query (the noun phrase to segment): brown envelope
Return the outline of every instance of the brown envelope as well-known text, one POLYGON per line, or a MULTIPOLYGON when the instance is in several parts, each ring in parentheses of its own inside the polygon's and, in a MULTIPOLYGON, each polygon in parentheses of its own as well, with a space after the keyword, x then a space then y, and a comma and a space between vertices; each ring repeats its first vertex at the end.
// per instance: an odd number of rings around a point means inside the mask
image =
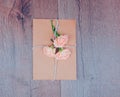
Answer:
MULTIPOLYGON (((50 38, 51 39, 53 37, 53 33, 52 31, 50 19, 33 19, 33 79, 36 80, 53 80, 54 78, 55 73, 54 71, 55 67, 54 58, 50 58, 43 54, 43 46, 51 44, 50 38)), ((76 78, 76 46, 76 21, 74 20, 58 20, 59 22, 59 27, 58 32, 61 34, 65 34, 69 36, 69 43, 67 44, 69 49, 70 49, 72 53, 70 57, 66 60, 63 60, 57 61, 56 68, 56 75, 55 80, 75 80, 76 78)), ((55 25, 55 20, 53 20, 54 22, 55 25)))

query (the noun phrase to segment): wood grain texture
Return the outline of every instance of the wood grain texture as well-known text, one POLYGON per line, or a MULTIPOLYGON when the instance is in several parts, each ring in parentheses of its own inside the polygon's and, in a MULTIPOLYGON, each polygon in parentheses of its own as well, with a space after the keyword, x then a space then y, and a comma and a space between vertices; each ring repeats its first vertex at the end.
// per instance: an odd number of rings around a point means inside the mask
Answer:
POLYGON ((83 51, 82 52, 83 48, 82 50, 83 45, 81 44, 83 40, 81 39, 84 38, 80 35, 83 34, 79 31, 81 30, 80 25, 81 18, 80 13, 80 1, 74 0, 58 0, 59 2, 58 1, 58 6, 59 18, 62 19, 76 19, 77 27, 76 38, 77 36, 77 80, 75 81, 61 81, 61 97, 84 97, 84 66, 82 53, 83 51))
MULTIPOLYGON (((90 91, 87 96, 89 97, 94 96, 99 97, 119 97, 120 95, 120 93, 117 91, 120 91, 120 82, 119 84, 120 78, 120 60, 119 62, 120 54, 120 36, 119 29, 120 23, 119 18, 120 20, 120 14, 118 9, 120 8, 119 3, 120 5, 120 1, 118 0, 115 1, 111 0, 108 1, 108 0, 101 1, 97 0, 91 0, 89 4, 90 6, 89 10, 91 10, 90 13, 91 27, 90 25, 92 38, 93 48, 93 54, 92 54, 94 61, 94 71, 91 70, 89 71, 94 73, 94 79, 90 82, 90 86, 88 90, 89 91, 90 91), (96 89, 97 93, 94 92, 96 89)), ((87 72, 87 75, 91 73, 87 72)), ((88 65, 87 66, 88 68, 88 65)))
POLYGON ((4 12, 2 11, 0 11, 0 42, 1 40, 0 45, 0 97, 30 97, 30 81, 32 78, 32 52, 31 46, 32 41, 31 37, 32 33, 31 26, 31 21, 30 12, 31 14, 30 7, 30 0, 25 0, 21 2, 20 0, 15 1, 11 0, 7 0, 5 1, 1 1, 2 8, 1 6, 0 10, 4 10, 4 12), (24 14, 24 18, 23 16, 24 14), (7 13, 4 13, 5 12, 7 13), (26 28, 28 29, 25 29, 26 28))
MULTIPOLYGON (((60 94, 61 96, 60 92, 61 93, 60 85, 60 81, 32 81, 31 85, 32 87, 32 97, 61 97, 60 94)), ((58 14, 57 9, 57 4, 58 4, 57 0, 49 0, 51 1, 47 0, 34 0, 33 3, 33 13, 34 11, 33 17, 36 18, 41 18, 39 19, 44 18, 44 19, 48 18, 53 19, 53 18, 57 18, 58 14)))
POLYGON ((46 18, 51 19, 55 18, 55 20, 58 16, 58 1, 56 0, 33 0, 33 11, 34 9, 33 14, 33 18, 42 18, 40 19, 44 18, 42 19, 48 19, 46 18))
POLYGON ((0 97, 120 97, 120 54, 120 0, 0 0, 0 97), (49 18, 72 19, 76 19, 77 21, 77 74, 78 80, 74 81, 33 81, 32 78, 32 18, 49 18))
POLYGON ((120 45, 119 41, 120 41, 119 27, 120 23, 119 20, 120 16, 118 11, 120 2, 117 0, 118 1, 108 0, 101 0, 103 1, 97 0, 59 0, 59 18, 75 18, 77 21, 77 54, 78 80, 76 81, 62 81, 61 84, 61 96, 64 97, 119 97, 120 93, 119 94, 120 88, 120 82, 119 84, 120 78, 120 61, 118 60, 120 57, 120 45))

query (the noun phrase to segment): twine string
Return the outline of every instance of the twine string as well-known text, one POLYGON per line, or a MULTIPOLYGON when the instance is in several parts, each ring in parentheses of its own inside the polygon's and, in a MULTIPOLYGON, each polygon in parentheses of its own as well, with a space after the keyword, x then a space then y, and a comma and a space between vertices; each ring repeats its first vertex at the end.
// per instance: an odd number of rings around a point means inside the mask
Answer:
MULTIPOLYGON (((53 81, 57 80, 56 79, 57 71, 57 66, 58 62, 54 57, 54 66, 53 77, 53 81)), ((56 20, 56 26, 54 27, 56 27, 54 35, 54 40, 56 38, 56 34, 58 30, 59 25, 58 20, 57 18, 56 20)), ((36 46, 32 46, 34 47, 31 49, 38 48, 42 48, 46 46, 47 45, 40 45, 36 46)), ((72 48, 76 47, 76 45, 68 45, 64 47, 68 47, 72 48)))
MULTIPOLYGON (((53 77, 53 81, 57 80, 56 79, 57 71, 57 66, 58 62, 54 57, 54 66, 53 77)), ((35 48, 42 48, 46 46, 47 45, 40 45, 38 46, 33 46, 33 50, 35 48)), ((72 48, 76 47, 76 45, 69 45, 67 46, 64 47, 72 48)))
POLYGON ((56 38, 56 34, 58 30, 59 25, 58 20, 57 18, 56 20, 56 24, 55 29, 56 27, 54 35, 54 40, 56 38))
POLYGON ((57 61, 54 57, 54 75, 53 73, 54 77, 53 81, 56 80, 57 68, 57 61))
MULTIPOLYGON (((54 57, 54 71, 53 75, 54 75, 53 81, 56 80, 57 68, 57 61, 54 57)), ((57 34, 59 24, 58 23, 58 19, 56 19, 56 28, 55 26, 56 30, 55 28, 55 33, 54 37, 56 38, 56 32, 57 34)))

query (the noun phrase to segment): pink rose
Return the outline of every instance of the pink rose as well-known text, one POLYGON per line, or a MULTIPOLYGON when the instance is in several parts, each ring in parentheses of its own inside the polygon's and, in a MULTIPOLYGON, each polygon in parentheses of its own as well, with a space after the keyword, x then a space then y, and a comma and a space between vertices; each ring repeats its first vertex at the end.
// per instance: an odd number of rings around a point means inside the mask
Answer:
POLYGON ((61 35, 55 39, 54 42, 54 46, 57 47, 64 47, 65 45, 66 43, 67 45, 68 39, 68 35, 61 35))
POLYGON ((51 57, 55 57, 55 49, 54 49, 50 47, 47 46, 43 48, 43 52, 46 56, 51 57))
POLYGON ((71 54, 71 51, 68 49, 64 49, 63 51, 59 51, 56 55, 56 57, 55 55, 56 60, 65 60, 69 58, 71 54))

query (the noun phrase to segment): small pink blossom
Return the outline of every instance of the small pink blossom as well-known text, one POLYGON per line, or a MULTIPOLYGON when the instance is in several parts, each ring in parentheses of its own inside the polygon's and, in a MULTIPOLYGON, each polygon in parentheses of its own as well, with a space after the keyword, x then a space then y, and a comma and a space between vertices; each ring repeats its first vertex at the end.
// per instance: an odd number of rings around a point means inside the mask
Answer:
POLYGON ((68 40, 68 35, 61 35, 55 39, 54 42, 54 46, 57 47, 63 47, 67 44, 68 40))
POLYGON ((47 46, 43 48, 43 52, 46 56, 51 57, 55 57, 55 49, 54 49, 50 47, 47 46))
POLYGON ((63 50, 58 52, 55 57, 57 61, 58 60, 65 60, 69 58, 71 54, 71 51, 68 49, 63 49, 63 50))

